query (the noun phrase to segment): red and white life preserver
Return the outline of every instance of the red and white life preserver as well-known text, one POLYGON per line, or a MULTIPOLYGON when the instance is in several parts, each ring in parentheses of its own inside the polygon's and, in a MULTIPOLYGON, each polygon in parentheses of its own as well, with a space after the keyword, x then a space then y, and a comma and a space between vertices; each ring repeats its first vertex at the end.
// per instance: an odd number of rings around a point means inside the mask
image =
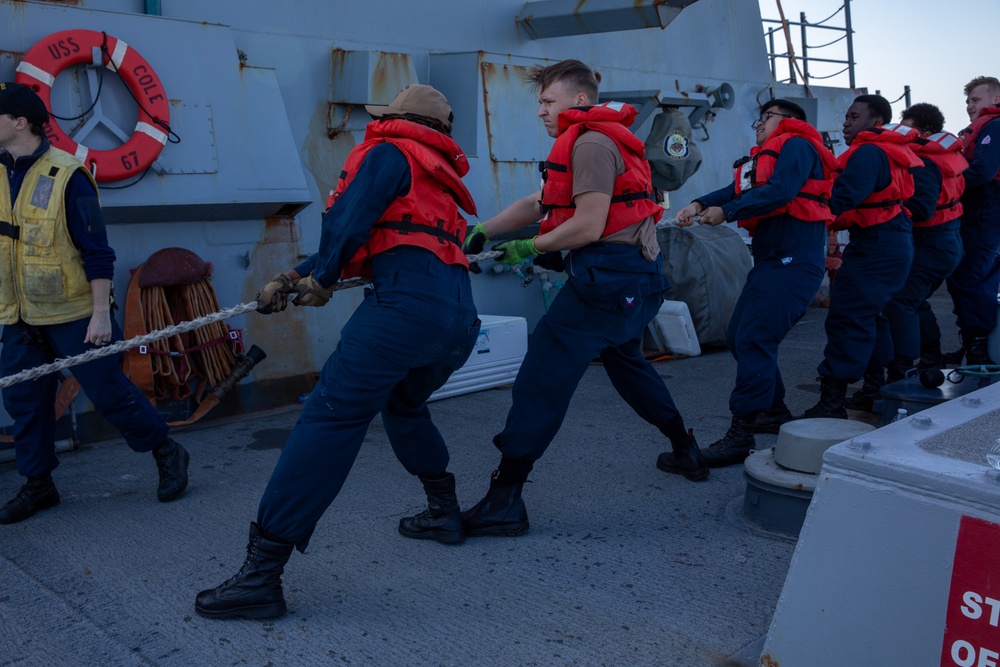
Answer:
POLYGON ((92 150, 72 140, 51 117, 45 126, 46 134, 52 144, 82 160, 94 174, 96 180, 103 182, 119 181, 141 173, 153 163, 168 139, 169 117, 169 101, 158 77, 147 61, 123 41, 101 32, 86 30, 66 30, 49 35, 34 45, 26 54, 16 70, 15 82, 31 86, 51 112, 51 89, 58 74, 69 66, 93 63, 92 48, 101 48, 103 65, 120 75, 139 104, 138 121, 131 136, 123 145, 111 150, 92 150))

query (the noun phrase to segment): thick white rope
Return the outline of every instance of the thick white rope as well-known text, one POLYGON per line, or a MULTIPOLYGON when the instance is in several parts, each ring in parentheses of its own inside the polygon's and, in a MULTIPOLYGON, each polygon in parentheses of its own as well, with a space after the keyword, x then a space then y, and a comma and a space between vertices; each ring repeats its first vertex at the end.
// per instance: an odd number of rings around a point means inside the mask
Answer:
POLYGON ((53 372, 115 354, 165 338, 193 330, 214 322, 225 319, 256 309, 258 303, 254 301, 245 303, 192 320, 173 325, 104 347, 96 348, 75 356, 58 359, 54 362, 23 371, 0 379, 0 388, 4 388, 20 382, 35 379, 53 372))
POLYGON ((466 255, 467 260, 472 263, 494 259, 503 255, 505 251, 491 251, 493 250, 474 255, 466 255))
MULTIPOLYGON (((656 228, 661 229, 678 226, 679 221, 678 218, 663 218, 657 223, 656 228)), ((696 215, 691 219, 695 223, 700 223, 701 215, 696 215)))
MULTIPOLYGON (((0 379, 0 389, 25 381, 30 380, 67 368, 119 353, 179 334, 194 330, 212 323, 239 315, 256 309, 258 305, 256 301, 251 301, 188 321, 173 325, 103 347, 93 349, 76 356, 61 358, 51 363, 22 371, 0 379)), ((336 291, 361 286, 371 282, 363 278, 352 278, 337 283, 332 289, 336 291)), ((503 251, 490 251, 467 257, 470 262, 486 261, 502 255, 503 251)))

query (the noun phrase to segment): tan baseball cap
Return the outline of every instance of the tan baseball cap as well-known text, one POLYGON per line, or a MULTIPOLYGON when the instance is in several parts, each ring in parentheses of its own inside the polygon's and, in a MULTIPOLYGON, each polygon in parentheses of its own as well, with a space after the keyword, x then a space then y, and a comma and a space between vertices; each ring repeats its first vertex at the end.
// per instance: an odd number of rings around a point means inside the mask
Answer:
POLYGON ((441 122, 450 133, 453 117, 452 110, 445 96, 431 86, 419 84, 411 84, 402 89, 388 106, 374 105, 366 105, 365 108, 374 119, 389 115, 399 115, 412 114, 427 117, 441 122))

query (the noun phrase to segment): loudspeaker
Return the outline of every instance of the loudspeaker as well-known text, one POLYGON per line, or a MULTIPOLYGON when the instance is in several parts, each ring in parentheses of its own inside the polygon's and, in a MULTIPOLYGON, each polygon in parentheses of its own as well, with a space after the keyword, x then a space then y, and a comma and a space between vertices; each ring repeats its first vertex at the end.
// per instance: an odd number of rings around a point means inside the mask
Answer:
POLYGON ((707 90, 706 94, 712 98, 712 108, 717 108, 730 109, 734 106, 735 100, 735 92, 732 86, 728 83, 724 82, 716 88, 707 90))

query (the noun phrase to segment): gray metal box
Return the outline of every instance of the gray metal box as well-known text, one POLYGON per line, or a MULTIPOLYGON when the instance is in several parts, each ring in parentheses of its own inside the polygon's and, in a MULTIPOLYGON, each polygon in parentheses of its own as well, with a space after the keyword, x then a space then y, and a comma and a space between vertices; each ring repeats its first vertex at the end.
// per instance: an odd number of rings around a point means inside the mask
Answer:
POLYGON ((407 85, 419 82, 416 66, 412 54, 386 52, 373 50, 351 51, 335 48, 332 53, 331 86, 330 102, 348 104, 387 104, 407 85))

